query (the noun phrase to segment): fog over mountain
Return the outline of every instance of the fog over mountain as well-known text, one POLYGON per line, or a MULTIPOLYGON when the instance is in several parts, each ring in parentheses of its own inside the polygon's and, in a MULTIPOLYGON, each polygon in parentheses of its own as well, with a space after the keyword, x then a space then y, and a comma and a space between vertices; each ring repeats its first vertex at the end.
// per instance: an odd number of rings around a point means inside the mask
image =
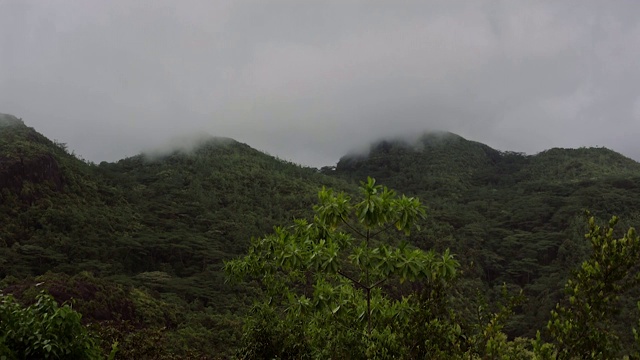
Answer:
POLYGON ((285 159, 313 166, 334 165, 342 155, 382 136, 400 136, 428 130, 450 131, 499 149, 533 153, 553 147, 606 146, 640 161, 640 66, 640 2, 581 0, 557 2, 525 1, 308 1, 83 1, 35 1, 9 0, 0 2, 0 112, 14 114, 50 138, 69 143, 69 148, 89 161, 115 160, 180 139, 193 139, 192 133, 232 138, 285 159))

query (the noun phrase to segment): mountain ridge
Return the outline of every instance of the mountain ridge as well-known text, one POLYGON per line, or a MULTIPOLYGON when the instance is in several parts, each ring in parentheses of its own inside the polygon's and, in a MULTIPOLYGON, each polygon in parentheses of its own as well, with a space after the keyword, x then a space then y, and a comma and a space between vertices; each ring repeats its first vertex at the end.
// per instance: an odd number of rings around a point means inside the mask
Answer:
MULTIPOLYGON (((583 151, 587 149, 594 149, 605 152, 614 153, 626 159, 625 161, 630 164, 639 162, 623 154, 605 147, 583 147, 575 148, 553 147, 534 154, 529 154, 507 150, 499 150, 477 141, 467 139, 455 133, 447 131, 425 131, 416 135, 408 136, 386 136, 369 142, 367 151, 349 151, 339 159, 335 166, 339 163, 348 160, 361 159, 370 156, 372 152, 392 146, 401 147, 418 151, 430 148, 435 148, 445 145, 450 145, 461 142, 473 143, 487 149, 487 151, 502 154, 516 154, 528 157, 533 157, 559 151, 583 151)), ((204 134, 176 137, 162 145, 147 149, 135 154, 110 162, 114 163, 127 158, 140 155, 153 158, 160 157, 176 152, 191 152, 204 145, 217 142, 224 143, 236 143, 251 146, 229 137, 204 134)), ((20 127, 31 129, 22 119, 10 114, 0 113, 0 127, 20 127)), ((55 142, 56 144, 66 147, 65 143, 55 142)), ((312 168, 313 167, 295 163, 300 166, 312 168)), ((324 168, 329 168, 335 165, 325 165, 324 168)), ((266 154, 263 150, 253 148, 256 150, 266 154)), ((42 137, 48 141, 47 137, 42 137)))
POLYGON ((381 184, 411 196, 419 197, 428 208, 428 218, 410 238, 411 244, 426 249, 451 249, 463 263, 464 277, 459 291, 471 299, 478 290, 492 301, 499 298, 501 284, 522 290, 529 298, 507 330, 510 336, 534 336, 532 329, 539 329, 550 309, 563 294, 560 286, 568 273, 585 255, 583 211, 588 208, 601 218, 619 214, 622 227, 640 223, 640 164, 614 151, 602 148, 552 149, 533 155, 501 151, 451 133, 421 134, 413 145, 399 140, 383 140, 372 144, 366 156, 341 158, 335 169, 315 169, 284 161, 232 139, 206 138, 198 147, 177 149, 158 156, 140 154, 114 162, 88 163, 78 159, 61 143, 50 140, 14 117, 0 131, 0 284, 19 281, 32 284, 46 275, 47 283, 57 284, 79 274, 89 274, 109 283, 133 288, 132 294, 150 293, 158 300, 186 310, 184 316, 142 313, 141 318, 165 327, 166 336, 187 336, 173 328, 197 327, 200 335, 189 335, 198 351, 211 354, 231 348, 217 339, 241 331, 235 315, 244 312, 258 290, 249 284, 235 287, 226 284, 221 268, 224 261, 244 252, 249 239, 270 232, 274 225, 289 225, 294 218, 308 218, 318 190, 324 186, 358 197, 356 184, 371 175, 381 184), (201 318, 203 312, 232 325, 233 330, 222 330, 201 318), (220 344, 209 350, 200 347, 205 343, 220 344))
POLYGON ((17 126, 21 125, 25 125, 23 121, 15 116, 10 114, 0 113, 0 127, 17 126))

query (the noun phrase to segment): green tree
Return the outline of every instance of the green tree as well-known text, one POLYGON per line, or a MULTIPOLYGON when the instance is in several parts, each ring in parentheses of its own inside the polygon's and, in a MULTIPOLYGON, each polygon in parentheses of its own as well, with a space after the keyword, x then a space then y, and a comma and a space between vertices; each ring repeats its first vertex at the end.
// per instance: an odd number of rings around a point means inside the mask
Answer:
MULTIPOLYGON (((23 307, 14 300, 12 296, 0 295, 0 358, 5 359, 97 359, 102 357, 101 350, 94 339, 81 323, 81 315, 75 311, 68 305, 59 307, 54 299, 45 293, 41 293, 37 298, 36 303, 27 307, 23 307)), ((111 356, 115 354, 115 346, 111 356)))
POLYGON ((592 246, 592 253, 567 282, 565 288, 569 302, 558 304, 552 312, 547 328, 551 336, 557 359, 611 359, 618 355, 620 348, 619 336, 614 329, 614 318, 620 309, 619 302, 620 296, 638 285, 640 281, 640 238, 632 227, 619 238, 614 235, 614 228, 618 221, 618 217, 613 217, 606 226, 597 225, 594 217, 589 217, 589 231, 586 236, 592 246))
POLYGON ((256 307, 246 329, 245 347, 241 352, 242 357, 271 356, 300 358, 306 356, 329 358, 380 358, 399 357, 409 353, 407 346, 412 343, 405 336, 413 315, 418 310, 415 291, 406 285, 406 281, 432 285, 449 282, 455 277, 458 264, 448 250, 441 254, 414 248, 388 235, 392 228, 407 234, 426 213, 418 199, 401 196, 369 179, 361 184, 362 199, 355 203, 348 195, 323 188, 319 194, 319 204, 315 206, 313 221, 298 220, 290 227, 276 227, 274 233, 263 238, 253 239, 247 256, 225 263, 225 269, 230 276, 236 279, 256 278, 264 288, 266 301, 256 307))

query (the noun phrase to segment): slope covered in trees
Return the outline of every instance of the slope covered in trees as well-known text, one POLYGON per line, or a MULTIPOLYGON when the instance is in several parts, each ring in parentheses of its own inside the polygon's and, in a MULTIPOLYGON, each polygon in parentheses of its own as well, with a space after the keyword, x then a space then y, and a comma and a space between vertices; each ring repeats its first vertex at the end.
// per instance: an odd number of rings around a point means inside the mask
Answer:
MULTIPOLYGON (((544 327, 555 304, 564 296, 563 288, 570 271, 586 259, 591 249, 583 237, 586 230, 583 212, 588 209, 601 220, 618 214, 621 228, 637 225, 640 215, 640 164, 607 149, 552 149, 536 155, 502 152, 450 133, 427 133, 416 141, 388 140, 375 143, 368 154, 344 156, 334 169, 317 170, 282 161, 230 139, 211 138, 190 151, 177 150, 160 156, 137 155, 114 163, 89 164, 73 156, 62 143, 51 141, 13 116, 0 116, 0 287, 25 302, 36 297, 35 284, 39 283, 59 300, 77 299, 84 321, 95 322, 107 352, 113 339, 121 341, 121 353, 140 355, 152 351, 168 358, 232 353, 239 340, 243 313, 262 290, 253 283, 227 284, 222 270, 223 262, 246 252, 251 239, 271 232, 274 225, 290 225, 295 217, 311 220, 311 208, 322 185, 357 197, 357 184, 369 176, 403 194, 418 197, 427 208, 427 216, 406 240, 417 249, 443 251, 448 247, 460 263, 460 274, 454 291, 461 296, 451 306, 462 308, 460 299, 497 306, 503 282, 513 294, 522 289, 528 300, 517 306, 505 329, 507 335, 535 337, 535 330, 544 327), (149 346, 134 346, 143 337, 149 346)), ((618 327, 627 329, 636 317, 634 295, 623 297, 618 327)), ((629 347, 633 339, 630 332, 623 341, 629 347)))
MULTIPOLYGON (((620 341, 622 335, 614 315, 619 313, 620 296, 636 288, 640 281, 640 238, 632 227, 618 238, 614 234, 618 219, 614 216, 607 225, 599 225, 593 217, 589 217, 586 237, 591 250, 587 260, 574 270, 565 285, 566 295, 553 309, 545 327, 538 330, 534 338, 508 338, 504 332, 504 323, 522 301, 522 290, 517 296, 509 296, 507 287, 503 285, 503 301, 494 312, 484 304, 477 305, 455 292, 454 281, 459 278, 459 265, 448 249, 439 255, 434 250, 424 251, 398 241, 397 229, 408 235, 425 210, 418 199, 401 196, 369 178, 362 186, 361 196, 354 201, 349 195, 322 189, 312 222, 297 220, 293 226, 277 227, 272 235, 253 240, 246 256, 226 263, 226 269, 234 279, 254 278, 264 288, 265 294, 249 314, 238 356, 243 359, 313 359, 336 358, 367 359, 532 359, 538 360, 635 358, 640 353, 620 341)), ((626 328, 626 333, 633 333, 636 341, 640 340, 636 329, 626 328)))
MULTIPOLYGON (((448 133, 427 134, 416 141, 383 141, 373 144, 368 155, 349 155, 341 159, 332 174, 354 182, 369 174, 382 183, 409 195, 419 197, 429 208, 429 218, 422 233, 415 235, 414 243, 426 248, 450 248, 466 262, 466 272, 470 279, 483 280, 472 287, 484 286, 487 293, 498 296, 498 288, 504 283, 524 289, 527 299, 507 330, 511 336, 534 335, 533 331, 545 322, 548 313, 562 294, 562 285, 570 270, 586 257, 584 211, 589 210, 602 219, 618 214, 624 220, 623 227, 636 226, 640 220, 640 164, 608 149, 599 148, 553 149, 534 155, 497 151, 485 145, 448 133)), ((635 305, 630 300, 625 311, 635 310, 635 305)))
MULTIPOLYGON (((346 182, 321 175, 315 170, 279 160, 230 139, 210 139, 191 152, 178 151, 155 157, 140 155, 114 163, 88 164, 69 154, 64 145, 49 140, 14 117, 5 116, 0 128, 0 276, 4 285, 21 294, 24 286, 45 281, 44 287, 64 300, 73 297, 82 300, 102 299, 106 314, 98 314, 94 319, 108 321, 119 319, 169 329, 175 337, 185 337, 187 346, 210 355, 232 351, 234 334, 239 332, 237 314, 250 303, 255 291, 246 286, 232 287, 226 285, 221 269, 223 261, 243 252, 252 237, 267 233, 276 223, 283 223, 296 216, 304 216, 313 202, 318 188, 324 185, 344 189, 351 187, 346 182), (126 297, 121 307, 108 293, 116 293, 126 297), (88 289, 76 292, 76 286, 88 289)), ((99 300, 92 307, 101 307, 99 300)))

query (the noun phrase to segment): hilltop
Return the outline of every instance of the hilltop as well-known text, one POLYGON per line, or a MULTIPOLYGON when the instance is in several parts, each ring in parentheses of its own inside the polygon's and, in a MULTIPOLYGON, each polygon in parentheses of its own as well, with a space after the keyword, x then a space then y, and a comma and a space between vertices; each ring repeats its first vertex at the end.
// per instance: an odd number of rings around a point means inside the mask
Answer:
MULTIPOLYGON (((344 155, 334 169, 324 168, 320 171, 277 159, 230 138, 202 138, 195 147, 151 154, 140 154, 112 163, 91 164, 78 159, 61 143, 52 141, 11 115, 0 115, 0 280, 0 287, 23 291, 42 279, 58 298, 81 297, 88 321, 135 319, 138 330, 127 329, 123 334, 157 330, 167 343, 162 350, 182 356, 232 351, 242 324, 239 319, 259 290, 249 284, 229 286, 221 271, 222 262, 243 253, 250 239, 268 233, 276 225, 290 224, 293 218, 307 218, 322 185, 359 197, 356 184, 369 176, 400 193, 419 197, 429 210, 421 231, 411 235, 410 241, 421 248, 451 249, 462 263, 464 276, 457 291, 472 299, 479 292, 491 302, 499 298, 499 288, 504 282, 514 289, 523 289, 529 300, 518 311, 507 331, 512 336, 529 335, 547 319, 550 309, 562 295, 561 287, 569 271, 586 256, 583 213, 587 208, 602 219, 615 214, 623 218, 622 227, 636 225, 640 218, 640 164, 605 148, 552 149, 533 155, 502 151, 451 133, 426 133, 411 140, 387 139, 374 142, 367 153, 344 155), (107 294, 116 294, 125 301, 117 306, 84 304, 107 294), (110 313, 95 315, 96 306, 109 308, 110 313), (77 288, 94 290, 79 294, 77 288)), ((622 318, 631 311, 633 299, 624 299, 622 318)))
MULTIPOLYGON (((222 261, 241 254, 251 238, 269 232, 273 226, 307 214, 319 187, 326 186, 347 190, 350 186, 345 182, 321 175, 315 170, 277 159, 231 139, 209 138, 189 152, 180 150, 161 155, 138 155, 112 163, 91 164, 83 162, 68 152, 64 144, 53 142, 15 118, 5 117, 7 125, 0 128, 0 277, 5 285, 20 290, 25 284, 43 282, 48 290, 63 299, 71 297, 106 298, 112 293, 127 297, 121 301, 133 303, 124 315, 118 307, 109 314, 84 314, 88 320, 135 319, 143 324, 160 328, 174 328, 179 324, 201 321, 204 314, 193 317, 187 309, 191 303, 210 310, 211 315, 241 311, 251 303, 251 289, 228 287, 221 272, 222 261), (92 291, 80 294, 73 290, 79 286, 92 291), (184 308, 180 315, 176 315, 177 306, 184 308)), ((237 320, 229 319, 233 324, 213 333, 239 331, 237 320)), ((229 342, 210 351, 214 353, 229 349, 229 342)), ((211 333, 193 334, 200 342, 211 333)))
MULTIPOLYGON (((451 133, 426 134, 414 141, 384 140, 373 143, 368 154, 347 155, 340 160, 332 174, 350 181, 356 181, 369 174, 385 185, 423 200, 429 207, 429 217, 424 231, 413 240, 425 248, 450 248, 468 263, 467 274, 483 281, 473 283, 472 288, 499 296, 494 290, 504 283, 522 288, 529 299, 511 326, 510 335, 535 337, 535 333, 521 331, 541 326, 554 303, 562 297, 561 284, 570 270, 586 256, 584 238, 584 213, 587 209, 603 219, 618 214, 624 221, 624 226, 637 226, 640 219, 640 163, 606 148, 552 149, 533 155, 498 150, 451 133)), ((633 301, 628 301, 625 313, 635 311, 633 301)))

